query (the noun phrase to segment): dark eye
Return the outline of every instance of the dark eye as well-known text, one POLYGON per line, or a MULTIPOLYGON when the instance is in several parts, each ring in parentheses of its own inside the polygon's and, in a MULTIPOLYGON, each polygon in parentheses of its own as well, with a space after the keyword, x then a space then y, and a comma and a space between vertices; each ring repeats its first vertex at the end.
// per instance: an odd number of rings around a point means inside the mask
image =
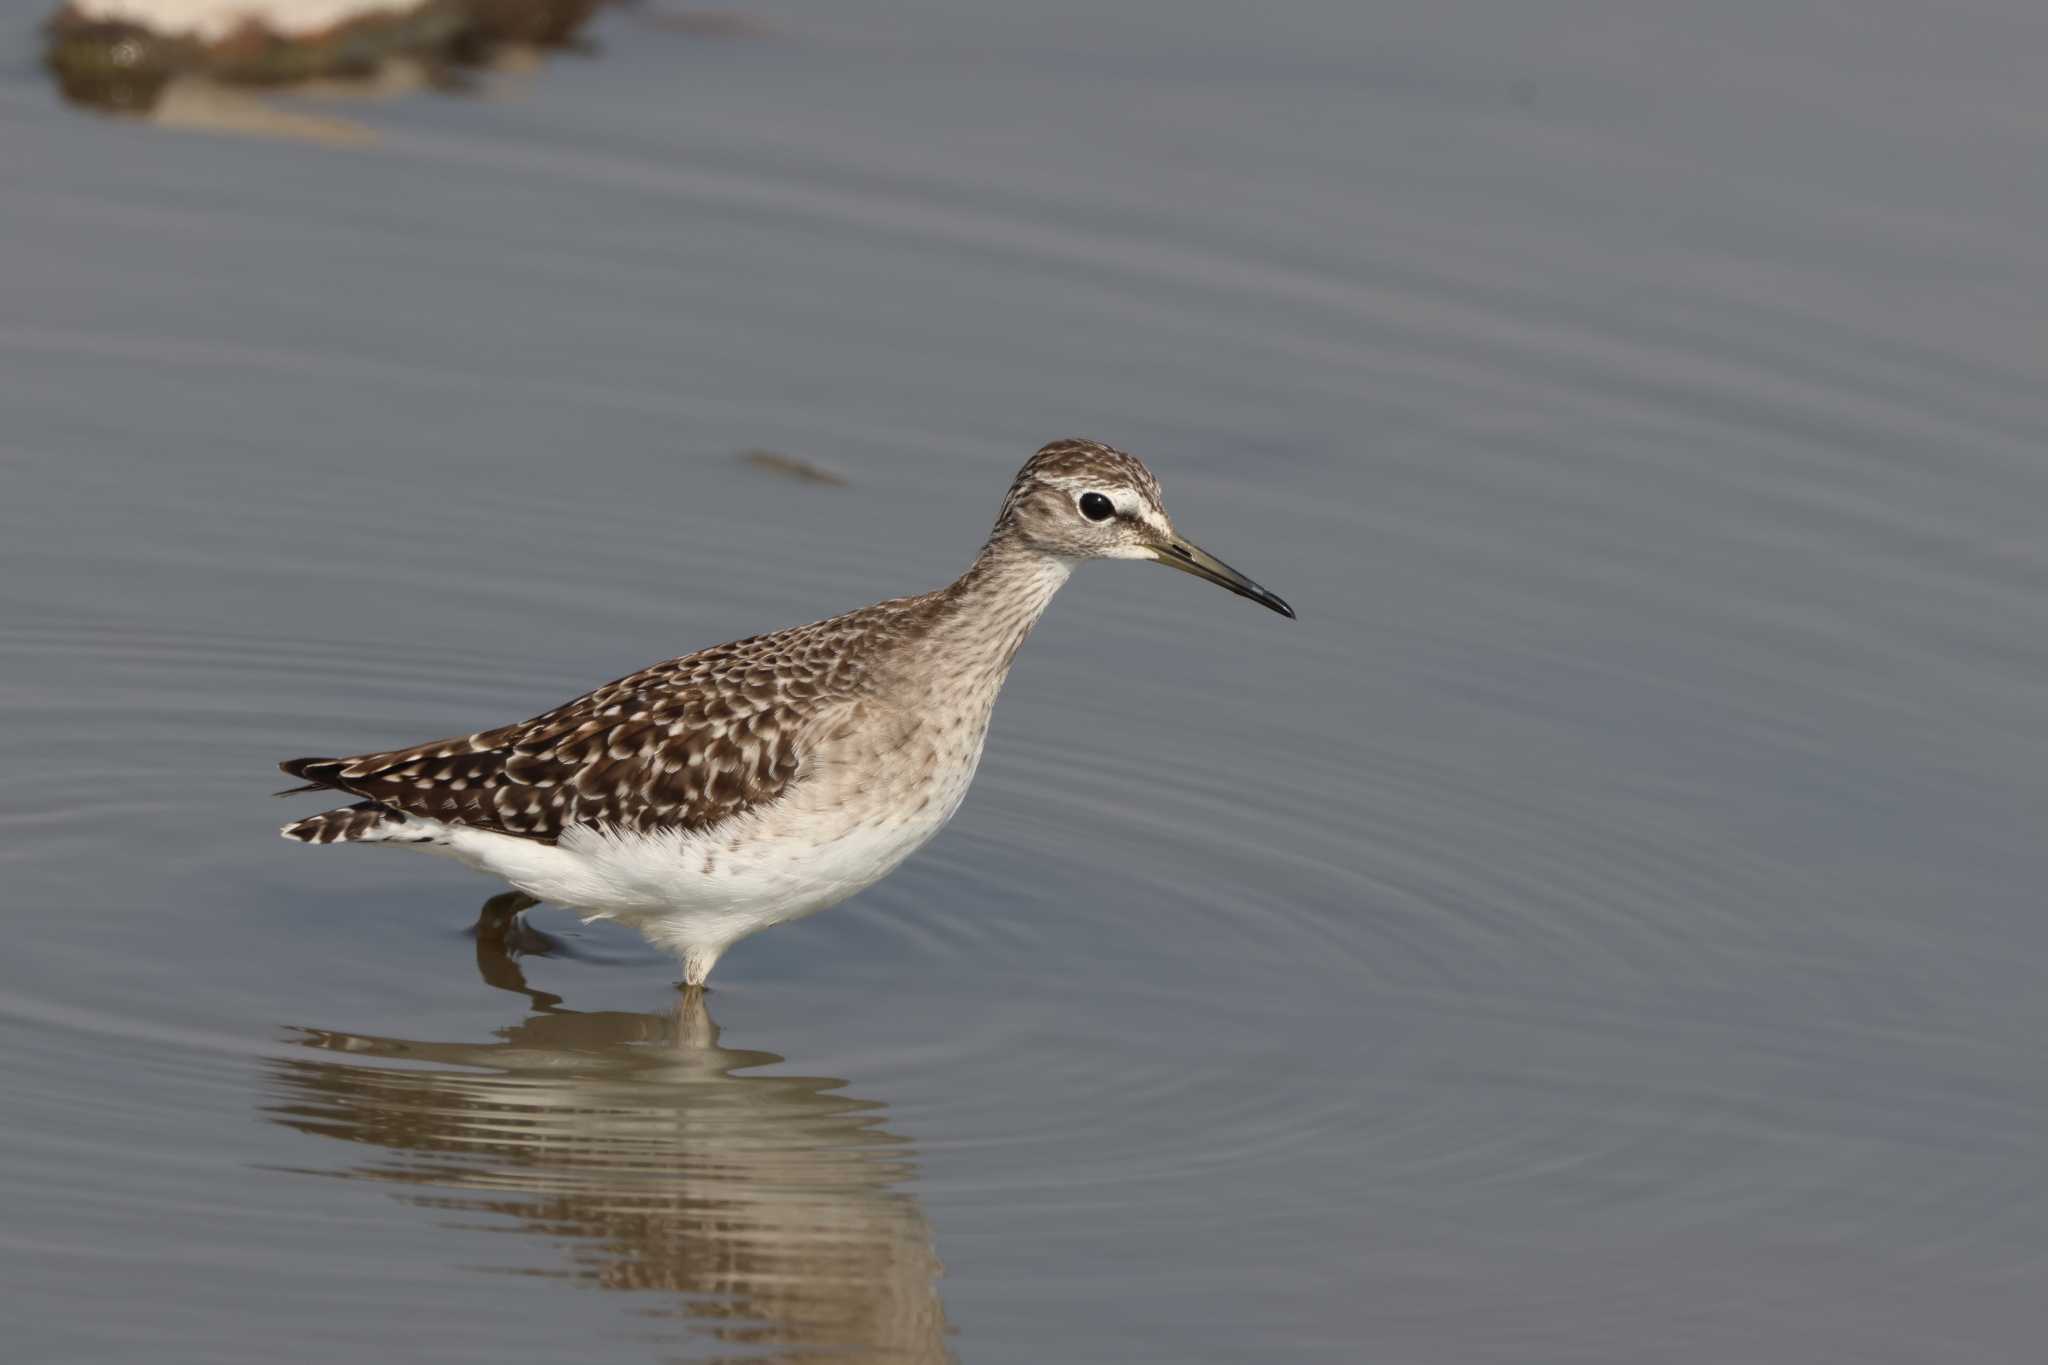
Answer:
POLYGON ((1087 519, 1097 522, 1105 521, 1114 515, 1114 506, 1110 498, 1100 492, 1087 492, 1081 496, 1078 503, 1080 511, 1087 519))

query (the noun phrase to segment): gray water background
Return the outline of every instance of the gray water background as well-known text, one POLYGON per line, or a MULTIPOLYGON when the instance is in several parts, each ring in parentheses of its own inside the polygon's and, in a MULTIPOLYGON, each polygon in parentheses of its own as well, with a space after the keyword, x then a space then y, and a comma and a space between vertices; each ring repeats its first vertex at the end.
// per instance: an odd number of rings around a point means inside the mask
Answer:
POLYGON ((2001 1362, 2036 1360, 2048 1321, 2048 915, 2048 458, 2048 11, 2033 2, 998 5, 777 3, 762 36, 718 43, 616 10, 593 28, 602 49, 489 91, 347 109, 378 135, 366 149, 172 133, 65 110, 36 71, 26 14, 0 92, 0 834, 9 935, 0 973, 0 1311, 10 1361, 630 1361, 807 1357, 990 1361, 2001 1362), (656 658, 941 583, 966 563, 1022 457, 1071 433, 1147 456, 1183 528, 1296 603, 1299 624, 1149 567, 1098 565, 1079 573, 1021 657, 964 811, 927 853, 849 905, 735 948, 702 1019, 674 1013, 675 966, 625 934, 537 911, 567 954, 495 960, 463 935, 490 885, 436 859, 280 843, 277 758, 385 746, 519 718, 656 658), (846 487, 783 480, 734 458, 757 446, 821 461, 846 487))

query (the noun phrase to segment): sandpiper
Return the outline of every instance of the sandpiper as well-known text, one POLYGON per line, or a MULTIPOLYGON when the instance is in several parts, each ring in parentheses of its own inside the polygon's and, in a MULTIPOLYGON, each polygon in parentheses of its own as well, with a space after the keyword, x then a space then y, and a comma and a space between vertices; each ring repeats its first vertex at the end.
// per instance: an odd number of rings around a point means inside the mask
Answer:
POLYGON ((1094 558, 1151 560, 1207 580, 1292 618, 1285 601, 1178 535, 1163 507, 1158 481, 1138 458, 1093 441, 1064 440, 1040 448, 1013 480, 991 534, 968 570, 948 587, 660 662, 526 721, 420 745, 341 758, 303 757, 279 765, 309 790, 334 789, 363 799, 283 826, 283 837, 303 843, 407 844, 451 856, 541 901, 629 924, 682 957, 686 985, 701 986, 724 950, 747 934, 830 907, 879 880, 936 834, 959 807, 977 767, 994 702, 1019 647, 1076 564, 1094 558))

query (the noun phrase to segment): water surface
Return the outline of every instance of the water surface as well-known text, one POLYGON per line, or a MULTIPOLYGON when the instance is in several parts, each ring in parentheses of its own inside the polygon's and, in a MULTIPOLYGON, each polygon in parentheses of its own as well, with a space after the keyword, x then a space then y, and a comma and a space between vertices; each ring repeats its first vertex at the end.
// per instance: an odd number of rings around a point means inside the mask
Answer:
POLYGON ((1683 6, 1568 5, 779 6, 771 35, 719 43, 619 10, 595 26, 603 48, 480 98, 351 107, 376 140, 351 149, 171 133, 67 111, 22 62, 0 93, 0 833, 14 950, 0 956, 0 1261, 13 1359, 190 1361, 867 1359, 1007 1361, 2014 1361, 2034 1353, 2048 1249, 2042 810, 2048 807, 2048 439, 2045 22, 2036 5, 1683 6), (1295 625, 1186 579, 1120 564, 1082 571, 1024 652, 962 815, 917 861, 845 907, 735 948, 703 1015, 678 1010, 674 965, 627 935, 538 911, 562 951, 518 956, 467 934, 490 885, 433 859, 282 844, 278 757, 368 749, 519 718, 662 656, 941 583, 966 564, 1023 456, 1062 434, 1105 438, 1150 458, 1186 531, 1295 602, 1295 625), (740 455, 766 449, 844 478, 806 483, 740 455))

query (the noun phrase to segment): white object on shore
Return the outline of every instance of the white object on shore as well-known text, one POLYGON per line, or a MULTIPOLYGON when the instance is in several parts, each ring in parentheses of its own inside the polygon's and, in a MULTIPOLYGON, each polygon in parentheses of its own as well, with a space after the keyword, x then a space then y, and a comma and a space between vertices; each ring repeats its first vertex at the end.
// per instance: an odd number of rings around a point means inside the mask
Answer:
POLYGON ((374 15, 397 15, 420 6, 417 0, 262 0, 71 0, 70 9, 82 18, 93 21, 130 23, 167 37, 193 36, 207 43, 217 42, 247 25, 284 37, 321 33, 351 21, 374 15))

